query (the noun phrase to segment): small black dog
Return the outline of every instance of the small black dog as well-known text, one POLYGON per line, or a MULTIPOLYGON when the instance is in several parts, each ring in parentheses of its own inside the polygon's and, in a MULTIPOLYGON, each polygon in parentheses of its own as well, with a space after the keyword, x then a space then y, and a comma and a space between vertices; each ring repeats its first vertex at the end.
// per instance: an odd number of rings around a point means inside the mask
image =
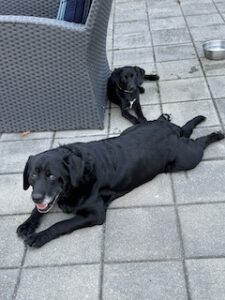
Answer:
POLYGON ((122 116, 128 119, 131 123, 135 124, 142 123, 147 121, 143 114, 140 103, 139 97, 140 93, 144 93, 146 91, 141 86, 145 79, 154 81, 159 79, 159 75, 145 75, 145 70, 139 67, 126 66, 124 67, 115 69, 108 80, 107 95, 109 100, 116 104, 120 106, 121 110, 122 116), (130 114, 129 110, 133 109, 137 116, 137 118, 130 114))
POLYGON ((51 240, 80 228, 94 226, 105 222, 107 208, 113 200, 129 192, 144 183, 151 180, 160 173, 193 169, 201 161, 205 148, 210 144, 224 138, 223 134, 219 132, 213 133, 193 140, 189 138, 195 126, 206 119, 202 116, 198 116, 187 122, 182 128, 170 122, 168 115, 162 115, 158 120, 146 122, 126 129, 120 136, 103 140, 86 143, 73 143, 43 152, 29 158, 24 169, 24 187, 25 191, 31 185, 33 189, 32 194, 32 199, 35 205, 31 215, 25 222, 18 227, 17 232, 20 237, 24 238, 27 245, 35 247, 40 247, 51 240), (64 212, 76 214, 72 218, 56 223, 47 229, 38 233, 34 233, 43 215, 48 212, 57 200, 58 205, 64 212))

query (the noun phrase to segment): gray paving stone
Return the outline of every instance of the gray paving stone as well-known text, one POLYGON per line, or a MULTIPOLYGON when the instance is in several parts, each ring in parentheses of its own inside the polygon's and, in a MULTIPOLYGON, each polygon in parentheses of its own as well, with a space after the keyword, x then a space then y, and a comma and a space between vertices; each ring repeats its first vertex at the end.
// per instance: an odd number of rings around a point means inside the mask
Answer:
MULTIPOLYGON (((158 88, 156 82, 152 82, 144 81, 143 87, 145 88, 145 93, 140 95, 140 101, 142 105, 145 104, 143 105, 159 104, 159 95, 158 88)), ((146 75, 148 73, 148 74, 153 72, 147 72, 146 71, 146 75)))
MULTIPOLYGON (((62 236, 57 239, 53 240, 45 245, 40 249, 36 249, 30 248, 28 249, 25 261, 25 266, 56 265, 75 263, 86 263, 99 262, 101 257, 102 230, 102 226, 95 226, 90 228, 85 228, 75 231, 70 234, 62 236)), ((75 216, 71 214, 69 215, 61 213, 56 214, 48 214, 43 221, 43 222, 38 230, 38 232, 43 230, 58 222, 75 216)))
POLYGON ((224 60, 218 61, 210 60, 203 57, 201 60, 204 70, 207 76, 221 75, 225 75, 225 62, 224 60))
POLYGON ((169 207, 165 208, 139 208, 108 210, 106 224, 105 247, 105 261, 121 261, 142 260, 155 259, 176 258, 180 258, 180 245, 177 230, 175 213, 173 208, 169 207))
MULTIPOLYGON (((127 0, 116 0, 116 3, 127 3, 127 0)), ((133 3, 137 1, 135 0, 130 0, 129 3, 133 3)), ((145 2, 145 0, 139 0, 139 2, 145 2)))
POLYGON ((186 26, 186 24, 184 18, 180 16, 181 17, 178 17, 154 18, 150 20, 150 25, 152 30, 161 30, 166 29, 181 28, 185 28, 186 26))
MULTIPOLYGON (((143 8, 139 9, 128 8, 125 10, 120 9, 120 7, 116 8, 118 7, 116 5, 115 16, 115 22, 125 22, 140 21, 147 21, 147 14, 145 10, 143 8)), ((139 0, 138 4, 141 3, 139 0)), ((131 1, 128 2, 131 3, 131 1)), ((133 3, 135 3, 134 1, 133 3)), ((142 3, 144 3, 143 1, 142 3)))
POLYGON ((99 282, 100 274, 98 265, 81 265, 77 266, 66 266, 58 268, 51 267, 45 268, 24 269, 22 273, 21 280, 16 299, 19 300, 31 300, 29 299, 37 300, 41 299, 44 300, 55 299, 53 300, 72 299, 84 299, 97 300, 99 292, 99 282))
POLYGON ((225 97, 225 87, 224 89, 225 83, 225 76, 218 76, 214 77, 209 77, 208 80, 209 86, 213 95, 214 98, 220 98, 225 97))
POLYGON ((182 62, 178 61, 160 62, 156 64, 157 66, 158 72, 160 75, 160 79, 162 80, 181 79, 185 78, 202 77, 203 75, 200 64, 199 63, 197 59, 192 59, 188 60, 183 60, 182 62))
POLYGON ((223 0, 218 0, 214 1, 217 7, 221 13, 224 13, 225 11, 225 4, 223 0))
POLYGON ((173 204, 173 200, 171 186, 170 177, 165 174, 160 174, 151 181, 135 189, 131 192, 113 201, 110 207, 123 207, 142 206, 146 206, 166 204, 173 204))
POLYGON ((112 50, 113 46, 113 35, 107 35, 106 45, 106 49, 108 50, 112 50))
POLYGON ((1 163, 0 168, 0 173, 18 172, 22 172, 24 168, 26 162, 30 154, 31 155, 36 154, 50 148, 51 140, 47 140, 43 139, 44 140, 30 140, 24 141, 4 142, 0 143, 0 157, 4 157, 4 159, 1 163))
POLYGON ((182 9, 185 15, 197 15, 210 14, 217 13, 217 11, 213 3, 201 3, 195 2, 194 6, 193 3, 187 4, 182 4, 182 2, 181 1, 182 7, 182 9))
POLYGON ((26 191, 23 190, 23 178, 22 174, 16 174, 14 175, 0 175, 0 197, 1 201, 0 210, 0 215, 5 214, 30 213, 34 206, 30 198, 30 190, 26 191))
POLYGON ((152 7, 159 8, 165 7, 169 8, 171 5, 175 6, 179 5, 178 4, 177 0, 165 0, 161 1, 155 0, 147 0, 148 7, 151 8, 151 7, 154 8, 152 7))
POLYGON ((202 162, 194 169, 187 172, 175 173, 173 175, 174 186, 175 190, 176 200, 178 204, 193 203, 198 202, 196 203, 212 202, 221 201, 225 201, 225 192, 224 177, 225 161, 208 161, 206 162, 202 162))
POLYGON ((147 48, 143 48, 124 50, 120 50, 114 51, 114 60, 113 62, 114 66, 118 66, 133 65, 139 65, 142 63, 153 63, 154 59, 153 58, 153 52, 151 47, 147 48))
POLYGON ((148 31, 144 31, 142 32, 125 34, 124 33, 122 37, 121 34, 118 34, 114 36, 114 49, 127 49, 141 47, 150 47, 151 45, 150 34, 148 31))
POLYGON ((55 138, 74 137, 84 136, 95 135, 106 135, 108 132, 108 121, 109 113, 108 108, 105 113, 104 126, 104 128, 103 129, 99 129, 81 130, 76 130, 60 131, 56 132, 55 138))
MULTIPOLYGON (((123 117, 121 117, 121 110, 118 108, 113 108, 111 109, 110 128, 110 134, 116 134, 120 133, 124 130, 132 125, 128 120, 123 117)), ((142 107, 143 113, 147 119, 148 120, 152 120, 158 118, 161 113, 160 112, 160 106, 158 105, 148 105, 142 107)))
POLYGON ((204 42, 204 41, 214 39, 212 40, 219 39, 223 39, 225 34, 225 25, 211 25, 211 26, 193 27, 190 28, 193 38, 195 41, 199 41, 204 42))
POLYGON ((1 137, 1 141, 14 141, 18 140, 23 141, 35 139, 51 139, 53 136, 53 132, 31 132, 30 134, 23 136, 21 134, 17 133, 3 133, 1 137))
POLYGON ((137 20, 139 21, 125 22, 119 23, 115 23, 114 30, 114 35, 120 35, 121 39, 122 39, 124 34, 135 33, 142 33, 145 31, 149 32, 149 29, 147 21, 141 21, 137 20))
POLYGON ((156 30, 152 31, 153 44, 156 46, 159 45, 166 45, 175 44, 186 43, 191 42, 190 36, 188 30, 185 28, 180 28, 176 29, 160 30, 156 30))
POLYGON ((182 45, 178 45, 164 46, 160 46, 154 47, 156 57, 156 61, 160 62, 163 61, 172 61, 179 60, 196 58, 195 50, 192 44, 186 44, 182 45))
POLYGON ((59 146, 62 145, 68 144, 70 143, 83 142, 87 143, 85 142, 95 141, 99 140, 104 139, 108 136, 105 135, 101 135, 103 136, 93 136, 79 137, 75 137, 59 138, 55 139, 53 145, 54 148, 59 146))
POLYGON ((16 270, 0 270, 0 291, 1 299, 7 300, 11 300, 14 291, 14 287, 15 287, 19 271, 18 269, 16 270))
POLYGON ((112 68, 113 53, 113 51, 107 50, 107 57, 110 68, 112 68))
POLYGON ((198 42, 194 41, 194 44, 196 48, 196 50, 198 54, 198 56, 200 59, 205 58, 204 51, 203 53, 203 48, 202 44, 204 44, 202 42, 198 42))
MULTIPOLYGON (((194 0, 182 0, 182 5, 185 4, 194 4, 197 2, 194 0)), ((212 3, 212 0, 199 0, 198 3, 212 3)))
POLYGON ((190 27, 211 25, 224 24, 224 22, 222 18, 219 14, 213 14, 209 15, 201 15, 187 16, 186 19, 190 27))
POLYGON ((0 244, 0 266, 3 267, 19 267, 21 263, 24 251, 24 245, 22 241, 17 237, 16 230, 19 225, 23 222, 24 218, 24 216, 17 216, 13 215, 15 216, 1 216, 0 219, 0 237, 1 235, 0 244))
POLYGON ((177 4, 170 4, 170 6, 166 6, 162 5, 157 7, 151 7, 151 5, 149 6, 148 11, 150 18, 158 18, 167 17, 182 16, 182 13, 179 5, 177 4))
POLYGON ((223 124, 225 124, 225 99, 217 99, 216 102, 218 109, 220 115, 222 120, 223 124))
MULTIPOLYGON (((163 104, 163 112, 166 113, 170 113, 172 116, 172 122, 173 122, 178 125, 182 126, 183 125, 189 120, 198 115, 202 115, 206 116, 207 120, 208 121, 204 122, 204 127, 207 126, 218 126, 219 124, 219 120, 213 104, 211 100, 207 100, 205 101, 201 101, 177 103, 165 104, 163 104)), ((201 127, 201 125, 198 126, 201 127)))
POLYGON ((127 300, 134 300, 138 299, 145 300, 173 300, 177 299, 182 300, 187 300, 182 264, 179 262, 147 262, 145 263, 133 263, 115 264, 105 265, 104 273, 103 296, 104 300, 116 300, 120 299, 127 300))
POLYGON ((133 9, 134 11, 139 10, 140 10, 144 11, 146 7, 145 2, 146 1, 138 1, 140 2, 132 1, 126 1, 122 2, 116 2, 116 10, 118 10, 120 12, 125 12, 129 9, 133 9))
MULTIPOLYGON (((210 94, 205 80, 204 78, 191 78, 189 79, 174 80, 168 81, 159 81, 159 82, 161 97, 163 103, 168 102, 184 101, 195 100, 206 99, 210 98, 210 94)), ((197 65, 193 64, 193 68, 197 65)))
POLYGON ((225 284, 224 286, 225 278, 225 259, 203 259, 199 260, 188 260, 186 263, 188 271, 188 274, 191 296, 193 300, 225 300, 225 284))
MULTIPOLYGON (((225 140, 218 142, 210 145, 205 149, 203 159, 221 158, 225 157, 225 140)), ((220 126, 216 126, 214 127, 209 127, 203 128, 205 127, 198 128, 198 127, 196 128, 191 136, 191 138, 195 138, 209 134, 213 132, 222 131, 221 127, 220 126)), ((204 125, 204 123, 201 124, 204 125)))
POLYGON ((191 206, 179 207, 179 213, 181 222, 182 232, 184 243, 185 255, 186 257, 215 256, 224 256, 225 254, 224 224, 225 212, 225 203, 221 204, 215 204, 195 205, 191 206))

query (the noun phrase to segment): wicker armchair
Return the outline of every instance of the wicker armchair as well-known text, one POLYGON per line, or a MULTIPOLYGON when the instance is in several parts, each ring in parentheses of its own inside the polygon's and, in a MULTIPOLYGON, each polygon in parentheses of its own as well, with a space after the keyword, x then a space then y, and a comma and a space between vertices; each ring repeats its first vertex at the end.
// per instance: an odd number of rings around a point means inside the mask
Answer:
POLYGON ((106 93, 107 79, 110 72, 106 55, 106 38, 108 22, 112 0, 93 0, 89 15, 85 25, 77 24, 55 20, 59 5, 59 0, 0 0, 0 132, 17 132, 29 130, 34 131, 92 128, 102 128, 106 101, 106 93))

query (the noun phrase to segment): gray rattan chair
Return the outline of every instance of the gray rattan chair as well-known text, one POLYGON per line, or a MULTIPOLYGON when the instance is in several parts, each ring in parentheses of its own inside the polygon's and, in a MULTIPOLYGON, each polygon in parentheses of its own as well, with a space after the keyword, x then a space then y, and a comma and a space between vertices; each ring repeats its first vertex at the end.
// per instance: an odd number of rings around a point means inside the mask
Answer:
POLYGON ((106 38, 108 22, 112 0, 93 0, 89 15, 85 25, 76 24, 52 19, 56 17, 59 5, 59 0, 0 0, 0 132, 17 132, 29 130, 33 131, 58 130, 89 128, 102 128, 106 101, 106 83, 110 72, 106 55, 106 38))

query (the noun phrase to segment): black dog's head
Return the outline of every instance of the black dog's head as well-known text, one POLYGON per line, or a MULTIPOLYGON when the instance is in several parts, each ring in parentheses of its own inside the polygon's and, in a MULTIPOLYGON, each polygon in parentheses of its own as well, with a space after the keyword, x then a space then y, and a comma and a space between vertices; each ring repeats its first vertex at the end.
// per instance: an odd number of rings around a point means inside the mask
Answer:
POLYGON ((135 67, 129 66, 124 66, 126 67, 118 68, 117 68, 113 71, 111 76, 112 78, 116 83, 119 88, 125 91, 133 92, 134 91, 143 83, 144 79, 145 72, 144 69, 141 68, 136 66, 135 67))
POLYGON ((53 205, 57 200, 60 194, 66 193, 70 186, 77 187, 82 180, 87 179, 87 176, 85 176, 85 163, 83 159, 75 155, 65 155, 59 151, 50 150, 45 152, 38 154, 34 156, 30 156, 25 166, 23 177, 23 186, 26 191, 31 184, 33 189, 31 197, 35 204, 39 212, 43 213, 47 213, 51 209, 53 205))

